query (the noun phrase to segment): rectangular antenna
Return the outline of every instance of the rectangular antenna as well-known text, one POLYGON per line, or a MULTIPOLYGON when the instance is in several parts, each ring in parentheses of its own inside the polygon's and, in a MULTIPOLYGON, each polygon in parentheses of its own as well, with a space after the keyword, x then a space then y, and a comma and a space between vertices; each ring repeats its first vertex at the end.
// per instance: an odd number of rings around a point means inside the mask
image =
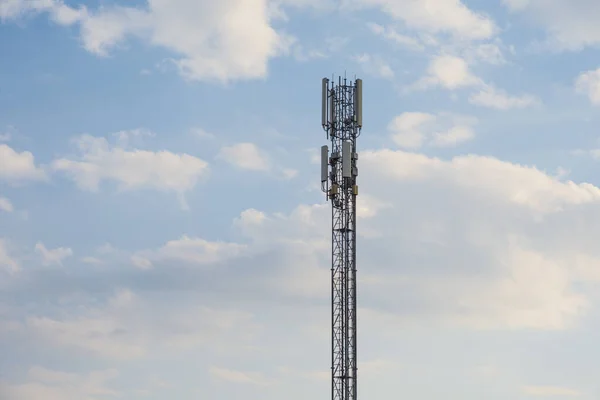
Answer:
POLYGON ((356 79, 355 84, 355 120, 359 128, 363 127, 362 126, 362 79, 356 79))
POLYGON ((326 126, 328 121, 327 120, 327 102, 329 81, 328 78, 323 78, 322 83, 322 126, 326 126))
POLYGON ((352 143, 348 141, 342 141, 342 176, 350 178, 352 176, 351 171, 352 161, 351 156, 352 158, 352 143))
POLYGON ((328 147, 329 146, 325 145, 321 147, 321 181, 322 183, 327 181, 328 179, 328 166, 329 162, 328 147))

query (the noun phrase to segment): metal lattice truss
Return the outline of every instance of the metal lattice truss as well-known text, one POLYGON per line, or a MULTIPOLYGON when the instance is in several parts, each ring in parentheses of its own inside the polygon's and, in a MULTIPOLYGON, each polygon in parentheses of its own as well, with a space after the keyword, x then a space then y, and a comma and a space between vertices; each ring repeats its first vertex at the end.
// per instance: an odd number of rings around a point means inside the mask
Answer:
POLYGON ((323 79, 323 126, 331 142, 331 156, 326 145, 322 149, 322 186, 332 204, 332 265, 331 269, 332 301, 332 400, 357 400, 357 334, 356 271, 356 199, 358 192, 356 180, 358 174, 356 144, 362 124, 361 99, 362 83, 360 79, 350 82, 343 78, 338 78, 338 84, 330 83, 328 79, 323 79))

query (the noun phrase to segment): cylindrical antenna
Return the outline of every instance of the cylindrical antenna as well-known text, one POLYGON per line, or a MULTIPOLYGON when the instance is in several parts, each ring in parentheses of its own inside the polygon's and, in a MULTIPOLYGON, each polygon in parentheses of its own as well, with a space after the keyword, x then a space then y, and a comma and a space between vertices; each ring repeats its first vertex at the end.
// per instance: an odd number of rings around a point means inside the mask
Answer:
POLYGON ((328 78, 323 78, 322 83, 322 127, 326 127, 328 121, 327 120, 327 104, 328 90, 329 82, 328 78))
POLYGON ((355 84, 355 117, 358 127, 361 128, 362 126, 362 79, 356 79, 355 84))

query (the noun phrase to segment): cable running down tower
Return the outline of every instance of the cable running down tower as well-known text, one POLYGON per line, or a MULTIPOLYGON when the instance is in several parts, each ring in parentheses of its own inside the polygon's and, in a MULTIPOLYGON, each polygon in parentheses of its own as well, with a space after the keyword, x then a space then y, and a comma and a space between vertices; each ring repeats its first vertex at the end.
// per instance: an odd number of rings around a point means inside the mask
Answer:
POLYGON ((331 362, 332 382, 332 400, 357 400, 357 345, 356 260, 356 198, 359 190, 356 181, 358 173, 357 139, 360 135, 362 124, 362 79, 352 81, 339 77, 337 85, 325 77, 322 82, 322 125, 331 144, 331 157, 327 144, 321 147, 321 186, 332 206, 332 265, 331 269, 332 321, 332 358, 331 362))

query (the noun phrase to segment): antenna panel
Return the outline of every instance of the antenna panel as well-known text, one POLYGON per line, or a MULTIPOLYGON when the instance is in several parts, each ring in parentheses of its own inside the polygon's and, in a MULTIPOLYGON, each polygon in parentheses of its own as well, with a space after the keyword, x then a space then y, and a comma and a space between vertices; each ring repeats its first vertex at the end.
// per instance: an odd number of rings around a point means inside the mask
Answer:
POLYGON ((322 83, 322 125, 325 126, 327 125, 327 108, 328 86, 329 82, 328 78, 323 78, 322 83))
POLYGON ((351 168, 352 164, 352 143, 348 141, 342 141, 342 176, 348 178, 352 176, 352 172, 351 168))
POLYGON ((356 79, 355 88, 355 119, 359 128, 363 127, 362 126, 362 79, 356 79))
POLYGON ((322 183, 327 181, 328 179, 328 147, 329 146, 325 145, 321 147, 321 181, 322 183))

